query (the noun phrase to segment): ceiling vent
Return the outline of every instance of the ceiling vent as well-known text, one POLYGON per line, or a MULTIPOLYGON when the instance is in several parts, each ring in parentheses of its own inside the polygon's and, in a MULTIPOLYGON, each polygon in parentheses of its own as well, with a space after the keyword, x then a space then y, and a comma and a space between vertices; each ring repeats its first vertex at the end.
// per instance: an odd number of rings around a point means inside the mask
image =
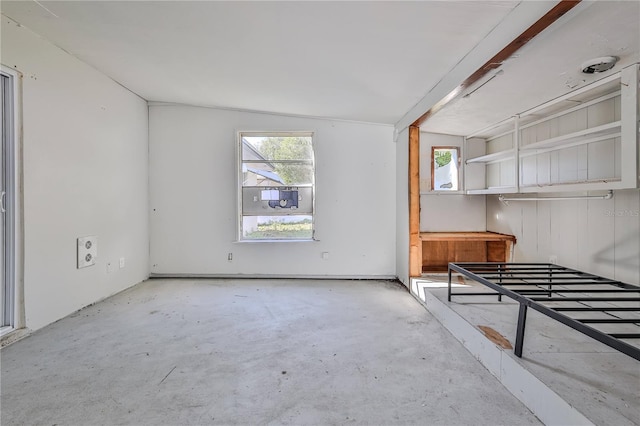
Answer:
POLYGON ((592 59, 585 62, 581 65, 581 69, 583 73, 589 74, 598 73, 610 70, 615 65, 619 58, 612 56, 606 56, 592 59))

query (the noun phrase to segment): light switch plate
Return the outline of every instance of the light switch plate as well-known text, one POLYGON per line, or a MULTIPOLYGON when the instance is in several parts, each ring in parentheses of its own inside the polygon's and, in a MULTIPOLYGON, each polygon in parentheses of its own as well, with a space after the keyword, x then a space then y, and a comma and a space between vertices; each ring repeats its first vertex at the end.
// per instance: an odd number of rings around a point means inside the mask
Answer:
POLYGON ((97 257, 97 236, 88 236, 86 237, 81 237, 77 239, 77 268, 79 269, 94 265, 96 261, 97 257))

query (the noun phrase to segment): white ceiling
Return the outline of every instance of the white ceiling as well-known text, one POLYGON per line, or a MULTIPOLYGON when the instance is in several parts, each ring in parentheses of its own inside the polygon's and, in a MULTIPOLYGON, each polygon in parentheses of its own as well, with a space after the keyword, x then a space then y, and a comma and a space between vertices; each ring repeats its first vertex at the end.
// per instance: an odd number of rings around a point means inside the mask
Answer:
POLYGON ((466 135, 534 107, 554 98, 612 74, 631 64, 640 62, 640 1, 599 1, 584 3, 576 13, 569 13, 527 44, 501 66, 495 78, 481 80, 441 111, 422 125, 421 130, 436 133, 466 135), (619 60, 614 68, 607 72, 596 74, 583 74, 580 65, 589 59, 615 55, 619 60), (467 93, 472 93, 467 97, 463 97, 467 93))
POLYGON ((100 1, 40 2, 50 13, 34 1, 4 1, 0 2, 2 13, 46 38, 104 73, 147 100, 235 108, 393 124, 424 96, 426 92, 509 13, 519 2, 331 2, 159 1, 100 1))
MULTIPOLYGON (((395 124, 409 111, 491 32, 505 25, 520 1, 357 1, 353 2, 305 1, 193 1, 1 1, 1 13, 36 32, 149 101, 167 102, 395 124)), ((587 58, 612 54, 621 57, 621 65, 638 61, 640 1, 613 2, 600 0, 545 32, 502 66, 503 73, 469 97, 453 103, 423 125, 423 130, 462 134, 568 91, 567 85, 584 84, 576 67, 587 58)))

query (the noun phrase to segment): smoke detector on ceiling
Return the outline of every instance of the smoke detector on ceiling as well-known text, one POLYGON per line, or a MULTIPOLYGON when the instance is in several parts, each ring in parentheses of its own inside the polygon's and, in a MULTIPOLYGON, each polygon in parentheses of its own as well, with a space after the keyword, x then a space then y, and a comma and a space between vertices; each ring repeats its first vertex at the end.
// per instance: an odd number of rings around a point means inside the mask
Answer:
POLYGON ((585 62, 581 65, 581 69, 583 73, 589 74, 598 73, 610 70, 615 65, 619 58, 612 56, 606 56, 592 59, 585 62))

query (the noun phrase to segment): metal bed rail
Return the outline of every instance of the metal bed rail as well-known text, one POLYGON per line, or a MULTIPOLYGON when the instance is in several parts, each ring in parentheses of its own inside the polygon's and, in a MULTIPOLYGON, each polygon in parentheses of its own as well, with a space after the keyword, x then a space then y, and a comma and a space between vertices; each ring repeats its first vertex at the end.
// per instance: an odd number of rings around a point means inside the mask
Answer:
POLYGON ((519 303, 519 309, 514 350, 515 356, 522 357, 527 311, 529 307, 627 355, 640 361, 640 347, 623 341, 640 339, 640 287, 554 264, 538 263, 465 263, 448 263, 448 302, 454 296, 498 296, 499 302, 504 295, 519 303), (452 275, 453 271, 488 287, 495 292, 452 292, 452 275), (619 331, 607 332, 586 324, 600 324, 610 326, 635 326, 639 327, 635 332, 619 331), (567 313, 602 313, 602 318, 573 318, 567 313), (622 314, 633 317, 622 318, 622 314))

